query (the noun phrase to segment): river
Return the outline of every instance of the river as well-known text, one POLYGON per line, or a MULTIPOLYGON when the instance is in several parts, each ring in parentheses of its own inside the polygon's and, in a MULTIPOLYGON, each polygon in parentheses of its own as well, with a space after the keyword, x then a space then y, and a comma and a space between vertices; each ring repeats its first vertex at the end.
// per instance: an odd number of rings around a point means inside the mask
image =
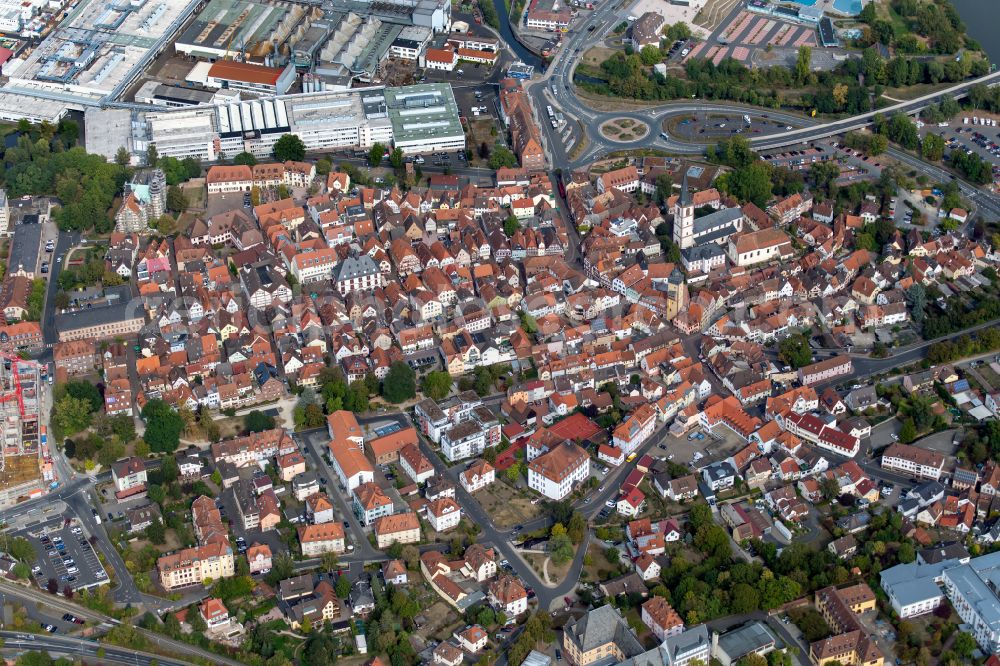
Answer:
POLYGON ((951 0, 965 24, 968 34, 979 42, 994 63, 1000 63, 1000 31, 997 31, 997 20, 996 16, 997 6, 996 0, 951 0))
POLYGON ((512 31, 508 15, 508 10, 504 0, 492 0, 499 18, 500 27, 499 31, 502 38, 510 47, 521 61, 534 67, 537 73, 542 73, 544 70, 544 65, 541 59, 528 50, 525 46, 518 41, 512 31))

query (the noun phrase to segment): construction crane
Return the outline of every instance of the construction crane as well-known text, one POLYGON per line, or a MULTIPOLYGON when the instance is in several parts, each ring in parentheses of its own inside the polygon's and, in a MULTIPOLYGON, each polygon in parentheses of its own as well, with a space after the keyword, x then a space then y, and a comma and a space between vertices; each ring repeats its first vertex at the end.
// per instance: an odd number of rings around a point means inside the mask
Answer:
MULTIPOLYGON (((21 367, 34 368, 36 378, 41 376, 41 364, 32 360, 26 360, 12 354, 0 352, 6 370, 9 370, 12 381, 12 387, 0 387, 0 403, 5 403, 16 398, 18 402, 18 408, 21 419, 25 419, 28 415, 25 405, 21 374, 21 367)), ((35 385, 36 397, 36 410, 30 415, 37 418, 37 391, 39 387, 35 385)))

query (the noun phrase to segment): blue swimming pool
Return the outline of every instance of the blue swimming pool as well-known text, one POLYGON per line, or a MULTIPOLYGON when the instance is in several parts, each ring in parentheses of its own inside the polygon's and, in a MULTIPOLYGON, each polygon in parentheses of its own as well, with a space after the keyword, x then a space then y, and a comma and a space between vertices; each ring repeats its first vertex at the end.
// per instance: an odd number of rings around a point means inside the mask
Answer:
POLYGON ((854 16, 860 14, 863 8, 863 4, 862 0, 834 0, 833 6, 835 10, 843 14, 854 16))
MULTIPOLYGON (((833 9, 841 14, 854 16, 860 14, 863 8, 863 0, 834 0, 833 5, 833 9)), ((802 6, 811 7, 817 4, 817 0, 784 0, 802 6)))

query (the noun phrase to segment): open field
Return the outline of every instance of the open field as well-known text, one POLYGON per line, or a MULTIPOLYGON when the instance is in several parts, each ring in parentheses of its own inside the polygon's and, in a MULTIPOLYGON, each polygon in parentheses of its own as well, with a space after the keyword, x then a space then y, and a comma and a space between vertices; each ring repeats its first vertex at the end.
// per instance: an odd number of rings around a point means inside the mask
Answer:
POLYGON ((512 488, 504 482, 498 481, 483 490, 476 492, 476 498, 491 517, 495 525, 501 529, 508 529, 518 524, 530 521, 538 517, 541 513, 540 505, 532 505, 529 499, 520 495, 512 488))

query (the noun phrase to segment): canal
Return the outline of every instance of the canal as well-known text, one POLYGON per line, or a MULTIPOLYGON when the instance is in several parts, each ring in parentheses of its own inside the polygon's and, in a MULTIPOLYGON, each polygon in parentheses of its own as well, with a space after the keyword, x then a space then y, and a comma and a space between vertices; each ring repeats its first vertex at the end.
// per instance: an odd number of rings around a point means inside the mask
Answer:
POLYGON ((499 31, 502 38, 510 47, 521 61, 526 64, 534 67, 536 72, 540 73, 544 72, 544 61, 526 48, 515 36, 512 31, 507 8, 504 0, 492 0, 499 18, 500 27, 499 31))

